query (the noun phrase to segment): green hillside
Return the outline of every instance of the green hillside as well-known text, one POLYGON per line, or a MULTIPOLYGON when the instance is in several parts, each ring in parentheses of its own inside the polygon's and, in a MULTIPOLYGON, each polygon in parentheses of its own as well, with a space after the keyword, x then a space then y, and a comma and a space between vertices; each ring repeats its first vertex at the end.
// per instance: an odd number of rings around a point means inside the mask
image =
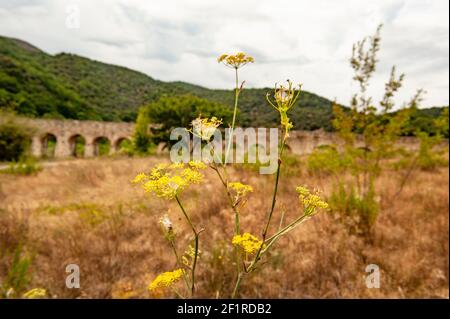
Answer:
MULTIPOLYGON (((227 105, 232 106, 234 95, 231 90, 214 90, 183 82, 165 82, 154 79, 142 73, 122 67, 107 64, 66 53, 50 55, 25 42, 15 39, 0 37, 0 107, 9 107, 15 109, 18 113, 35 117, 80 119, 85 120, 123 121, 134 121, 139 107, 155 100, 162 95, 191 94, 227 105)), ((299 101, 299 106, 292 111, 291 117, 296 129, 313 129, 322 128, 331 130, 331 101, 309 92, 303 92, 299 101)), ((265 102, 265 95, 271 88, 245 89, 240 97, 240 126, 272 126, 277 124, 277 113, 265 102)))
MULTIPOLYGON (((182 82, 164 82, 156 80, 142 73, 122 67, 107 64, 70 54, 63 53, 52 56, 29 44, 19 40, 0 37, 0 107, 13 107, 19 113, 30 116, 54 118, 88 119, 114 121, 134 121, 139 107, 157 99, 160 95, 184 94, 188 93, 232 106, 234 93, 229 90, 213 90, 182 82)), ((329 100, 308 92, 304 92, 299 102, 302 107, 291 115, 298 128, 313 129, 321 127, 330 128, 331 104, 329 100)), ((265 100, 265 95, 269 88, 243 90, 241 97, 241 125, 273 125, 276 121, 277 115, 275 111, 269 108, 265 100)))

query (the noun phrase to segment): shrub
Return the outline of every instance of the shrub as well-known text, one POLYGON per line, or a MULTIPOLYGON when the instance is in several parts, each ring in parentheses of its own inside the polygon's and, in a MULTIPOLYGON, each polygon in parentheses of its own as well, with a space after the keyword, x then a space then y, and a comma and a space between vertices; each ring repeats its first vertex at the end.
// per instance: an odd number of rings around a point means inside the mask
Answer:
POLYGON ((349 159, 345 157, 345 154, 339 153, 335 147, 331 146, 324 145, 317 148, 308 156, 307 161, 307 167, 309 171, 314 174, 321 174, 328 175, 337 174, 345 169, 349 164, 349 159))
POLYGON ((343 183, 339 183, 334 189, 328 200, 331 210, 339 213, 342 221, 349 225, 351 233, 352 232, 363 235, 368 233, 376 220, 379 210, 379 206, 375 199, 375 193, 373 189, 365 194, 361 197, 355 190, 354 186, 344 185, 343 183))
POLYGON ((10 259, 10 264, 8 272, 6 277, 3 283, 0 287, 0 297, 5 298, 19 298, 31 281, 31 274, 29 270, 32 260, 30 255, 24 248, 22 244, 19 244, 13 252, 8 252, 10 259))
POLYGON ((438 167, 448 165, 448 161, 443 157, 443 150, 439 151, 435 149, 440 142, 442 141, 439 135, 435 136, 430 136, 424 132, 419 132, 415 134, 420 139, 420 145, 416 160, 419 168, 423 170, 434 170, 438 167))
POLYGON ((31 139, 33 128, 19 121, 12 113, 0 112, 0 161, 16 161, 27 153, 31 144, 31 139))
MULTIPOLYGON (((374 36, 367 38, 355 44, 350 62, 354 72, 354 79, 361 90, 354 95, 351 101, 351 110, 346 110, 336 104, 333 108, 335 118, 333 123, 343 143, 343 157, 349 160, 349 168, 354 178, 351 182, 339 178, 338 189, 334 189, 334 210, 341 214, 355 216, 359 221, 361 231, 368 235, 371 230, 377 215, 377 209, 375 183, 380 174, 382 169, 381 165, 382 161, 390 158, 399 151, 397 141, 407 127, 410 116, 421 100, 422 90, 418 90, 416 94, 406 106, 393 114, 392 111, 395 105, 393 97, 402 85, 404 74, 397 76, 395 65, 391 71, 390 78, 386 84, 383 97, 376 106, 372 98, 367 95, 367 91, 378 61, 377 56, 380 46, 380 26, 374 36)), ((328 165, 335 169, 335 158, 330 157, 328 165)), ((317 154, 314 155, 313 160, 317 160, 317 154)))

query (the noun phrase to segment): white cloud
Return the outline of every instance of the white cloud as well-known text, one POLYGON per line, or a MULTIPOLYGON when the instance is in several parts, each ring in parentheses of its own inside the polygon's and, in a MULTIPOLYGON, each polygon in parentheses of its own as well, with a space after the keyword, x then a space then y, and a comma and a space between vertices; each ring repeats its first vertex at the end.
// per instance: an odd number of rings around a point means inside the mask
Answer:
POLYGON ((104 0, 100 1, 78 0, 65 1, 57 0, 36 1, 32 0, 9 1, 0 0, 0 28, 2 35, 17 37, 27 41, 50 53, 71 52, 102 61, 126 66, 143 72, 155 78, 168 81, 182 80, 212 88, 230 88, 233 74, 216 63, 215 58, 221 53, 242 50, 255 56, 256 62, 241 71, 249 87, 272 86, 274 82, 289 79, 303 82, 305 89, 346 104, 354 89, 351 79, 352 74, 348 62, 352 44, 364 36, 372 34, 379 23, 384 23, 382 47, 378 72, 374 79, 371 91, 375 98, 379 98, 392 65, 397 65, 399 70, 407 75, 404 87, 398 96, 399 101, 408 100, 418 87, 427 89, 425 106, 449 104, 449 27, 448 2, 439 0, 379 0, 361 1, 357 0, 335 1, 330 0, 276 1, 264 0, 213 2, 208 0, 188 1, 174 1, 104 0), (67 5, 74 4, 80 7, 81 29, 69 29, 65 27, 67 5))

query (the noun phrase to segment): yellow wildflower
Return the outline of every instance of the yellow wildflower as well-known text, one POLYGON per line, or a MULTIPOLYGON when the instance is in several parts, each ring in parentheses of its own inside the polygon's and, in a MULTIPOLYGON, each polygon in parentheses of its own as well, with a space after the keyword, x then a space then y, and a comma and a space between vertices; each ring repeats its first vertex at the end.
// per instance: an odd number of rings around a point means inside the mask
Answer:
MULTIPOLYGON (((194 246, 190 245, 188 247, 181 258, 182 263, 186 266, 189 267, 191 267, 195 258, 195 250, 194 246)), ((200 259, 202 252, 203 251, 199 250, 197 252, 197 259, 200 259)))
POLYGON ((253 188, 249 185, 243 184, 239 182, 230 182, 227 187, 235 193, 235 203, 237 203, 241 198, 246 196, 248 193, 253 192, 253 188))
POLYGON ((252 63, 254 62, 254 58, 242 52, 233 55, 223 54, 218 58, 218 62, 224 64, 229 67, 237 69, 245 65, 245 64, 252 63))
POLYGON ((32 299, 45 298, 47 293, 46 294, 46 290, 41 288, 34 288, 24 293, 23 297, 28 299, 32 299))
POLYGON ((160 164, 151 169, 150 174, 146 175, 142 173, 137 175, 133 181, 141 184, 143 189, 147 192, 154 193, 156 196, 167 199, 172 199, 187 187, 192 184, 199 184, 203 179, 203 174, 199 173, 199 169, 207 168, 205 167, 207 166, 199 162, 191 162, 188 168, 184 168, 186 164, 180 163, 174 163, 170 165, 166 164, 160 164))
POLYGON ((188 164, 191 168, 196 169, 205 169, 207 168, 206 164, 202 163, 204 162, 198 161, 190 161, 188 164))
POLYGON ((169 165, 165 163, 161 163, 157 165, 150 170, 150 176, 148 176, 152 179, 155 179, 160 177, 163 175, 164 169, 165 171, 168 167, 169 169, 169 165))
POLYGON ((310 193, 309 189, 307 187, 303 186, 300 186, 296 188, 297 194, 298 192, 300 196, 305 197, 309 195, 310 193))
POLYGON ((328 204, 320 198, 321 197, 315 194, 311 194, 308 198, 304 200, 305 207, 306 206, 317 208, 321 208, 325 209, 328 208, 328 204))
POLYGON ((230 182, 229 184, 228 182, 228 187, 234 190, 238 195, 243 196, 250 192, 253 192, 253 188, 249 185, 246 185, 239 182, 230 182))
POLYGON ((305 214, 312 215, 318 207, 324 209, 328 208, 328 204, 324 201, 320 197, 318 192, 312 193, 310 192, 308 188, 303 186, 300 186, 296 188, 297 193, 299 193, 299 198, 302 204, 305 208, 305 214))
POLYGON ((236 246, 239 246, 244 249, 245 252, 250 254, 254 253, 258 250, 260 249, 261 245, 263 245, 263 242, 256 237, 252 235, 249 233, 245 233, 242 235, 235 235, 232 240, 232 244, 236 246))
POLYGON ((280 114, 280 119, 281 125, 285 130, 285 138, 289 137, 289 130, 294 127, 292 123, 291 123, 287 113, 294 105, 298 98, 301 91, 301 85, 299 85, 297 90, 293 87, 293 83, 289 80, 287 80, 287 86, 280 85, 279 87, 275 84, 274 92, 272 101, 269 93, 267 93, 266 98, 269 104, 277 110, 280 114))
POLYGON ((131 181, 133 184, 137 184, 140 183, 147 178, 147 175, 144 173, 140 173, 131 181))
POLYGON ((172 286, 175 283, 183 276, 184 270, 182 269, 177 269, 171 272, 167 272, 160 274, 149 284, 148 288, 151 292, 152 291, 159 288, 164 288, 172 286))
POLYGON ((186 168, 188 169, 184 169, 181 173, 181 176, 184 178, 187 183, 196 184, 200 183, 203 179, 203 175, 199 172, 196 170, 192 170, 194 169, 186 168))
POLYGON ((166 174, 161 177, 157 179, 151 180, 143 184, 143 187, 146 192, 150 192, 161 198, 172 199, 182 191, 188 184, 186 180, 179 175, 171 176, 168 174, 166 174))
POLYGON ((209 141, 218 127, 222 124, 222 120, 218 120, 216 117, 212 117, 211 119, 199 117, 192 121, 192 128, 191 132, 205 141, 209 141))
POLYGON ((180 169, 184 168, 184 163, 180 162, 181 163, 174 163, 169 166, 170 169, 180 169))
POLYGON ((182 263, 186 266, 190 267, 190 263, 189 259, 185 256, 182 256, 182 263))
MULTIPOLYGON (((189 245, 187 251, 186 249, 185 254, 191 258, 194 258, 195 256, 195 250, 193 246, 191 245, 189 245)), ((201 253, 199 252, 199 250, 197 254, 201 253)))

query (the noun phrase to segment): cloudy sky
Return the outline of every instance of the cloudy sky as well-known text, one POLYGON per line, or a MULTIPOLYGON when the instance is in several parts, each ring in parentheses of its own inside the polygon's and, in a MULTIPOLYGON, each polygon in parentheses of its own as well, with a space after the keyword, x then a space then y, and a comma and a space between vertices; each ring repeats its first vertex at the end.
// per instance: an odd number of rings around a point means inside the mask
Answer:
POLYGON ((0 0, 0 35, 20 38, 33 44, 49 53, 70 52, 101 61, 129 67, 165 81, 181 80, 212 88, 230 88, 234 80, 231 70, 217 64, 216 57, 223 53, 243 51, 255 57, 255 64, 247 66, 242 70, 242 78, 246 80, 247 87, 259 87, 272 86, 274 82, 289 79, 303 83, 305 89, 346 104, 356 87, 352 82, 352 74, 348 61, 353 43, 374 31, 379 23, 384 23, 379 65, 370 91, 376 99, 380 97, 391 67, 394 63, 400 71, 406 73, 405 84, 398 97, 399 104, 411 97, 418 88, 427 89, 424 106, 449 105, 449 2, 445 0, 307 0, 300 1, 266 0, 215 1, 211 0, 70 0, 0 0))

